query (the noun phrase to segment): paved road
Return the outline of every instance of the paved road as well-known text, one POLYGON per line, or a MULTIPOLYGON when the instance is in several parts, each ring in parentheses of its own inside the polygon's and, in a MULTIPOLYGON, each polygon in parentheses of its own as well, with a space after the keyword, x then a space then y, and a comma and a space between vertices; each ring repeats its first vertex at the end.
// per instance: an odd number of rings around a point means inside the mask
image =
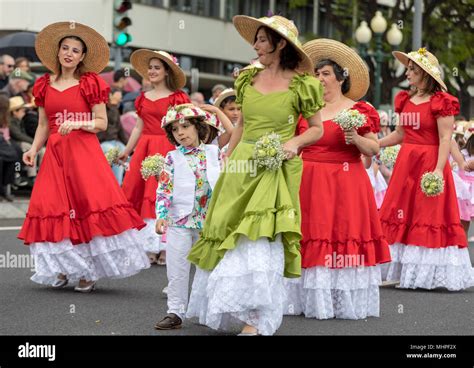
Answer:
MULTIPOLYGON (((62 290, 55 290, 36 284, 29 280, 33 272, 28 268, 0 268, 0 335, 179 335, 210 335, 221 334, 197 324, 195 320, 187 321, 182 329, 168 332, 160 332, 153 329, 154 324, 166 313, 166 298, 161 292, 166 283, 166 272, 164 267, 155 266, 131 278, 120 280, 101 280, 95 293, 88 294, 74 293, 72 286, 62 290)), ((381 291, 381 317, 358 321, 340 320, 310 320, 303 317, 285 317, 282 326, 278 331, 278 335, 473 335, 472 322, 474 318, 474 288, 462 292, 397 290, 393 287, 383 287, 381 291)), ((0 230, 0 254, 28 254, 28 251, 16 237, 18 230, 0 230)), ((21 225, 21 220, 0 220, 0 227, 21 225)), ((471 260, 474 260, 474 246, 471 242, 470 249, 471 260)))

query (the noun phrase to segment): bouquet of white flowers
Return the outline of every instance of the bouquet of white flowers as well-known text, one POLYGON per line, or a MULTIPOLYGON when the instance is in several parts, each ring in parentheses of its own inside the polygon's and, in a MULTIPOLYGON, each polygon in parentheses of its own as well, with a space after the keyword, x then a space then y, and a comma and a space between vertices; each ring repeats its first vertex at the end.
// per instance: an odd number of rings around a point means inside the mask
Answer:
POLYGON ((107 160, 110 166, 119 164, 119 160, 118 158, 120 153, 120 149, 117 147, 112 147, 114 148, 110 148, 105 154, 107 160))
POLYGON ((258 167, 262 167, 268 170, 276 170, 281 167, 283 162, 286 158, 280 138, 281 137, 277 134, 273 132, 272 133, 268 133, 263 136, 255 143, 253 157, 256 161, 258 167))
POLYGON ((444 179, 439 175, 432 172, 427 172, 422 175, 421 181, 421 188, 424 194, 429 197, 437 196, 441 194, 444 190, 444 179))
POLYGON ((401 147, 400 145, 397 145, 393 146, 384 148, 380 154, 380 160, 383 164, 389 168, 393 168, 399 152, 401 147))
POLYGON ((147 157, 142 161, 141 166, 141 174, 144 180, 148 180, 150 177, 154 176, 158 178, 163 168, 165 159, 162 155, 157 153, 157 154, 147 157))
POLYGON ((358 111, 351 109, 344 109, 332 120, 340 126, 342 130, 346 131, 350 131, 354 128, 356 129, 362 127, 366 122, 366 116, 358 111))

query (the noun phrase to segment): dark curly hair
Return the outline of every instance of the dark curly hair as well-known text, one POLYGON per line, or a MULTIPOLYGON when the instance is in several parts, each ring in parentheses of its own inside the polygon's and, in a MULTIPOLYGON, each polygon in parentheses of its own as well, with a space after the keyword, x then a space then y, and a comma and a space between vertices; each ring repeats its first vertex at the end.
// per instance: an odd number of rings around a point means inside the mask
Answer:
POLYGON ((329 59, 323 59, 318 62, 315 68, 315 72, 316 72, 323 67, 328 65, 332 67, 337 80, 340 81, 344 81, 341 86, 341 90, 342 94, 346 94, 350 89, 351 85, 350 76, 340 65, 333 61, 329 59))
MULTIPOLYGON (((302 59, 302 58, 295 48, 287 41, 287 45, 281 50, 280 57, 280 66, 284 69, 295 70, 298 66, 302 59)), ((284 38, 276 32, 270 28, 265 26, 262 26, 258 28, 254 38, 254 44, 257 40, 257 34, 262 27, 267 36, 271 45, 275 48, 273 49, 272 53, 276 51, 276 45, 284 38)))
MULTIPOLYGON (((202 119, 194 118, 185 119, 195 126, 198 133, 198 137, 200 141, 204 141, 205 140, 208 133, 208 126, 202 119)), ((172 124, 169 124, 164 127, 167 137, 171 144, 176 145, 174 146, 179 146, 179 144, 175 139, 172 132, 172 124)))

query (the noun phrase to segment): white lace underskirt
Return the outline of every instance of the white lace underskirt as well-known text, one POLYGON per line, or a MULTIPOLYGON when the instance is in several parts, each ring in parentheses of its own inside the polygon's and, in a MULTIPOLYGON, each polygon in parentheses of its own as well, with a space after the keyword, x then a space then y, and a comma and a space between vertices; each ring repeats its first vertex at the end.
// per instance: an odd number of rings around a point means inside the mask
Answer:
POLYGON ((35 268, 35 273, 30 279, 35 282, 47 285, 52 285, 59 273, 65 274, 72 284, 82 278, 88 281, 95 281, 101 278, 125 278, 136 274, 142 270, 151 267, 136 229, 131 229, 117 235, 104 237, 100 236, 95 237, 88 243, 73 245, 68 238, 57 243, 45 242, 30 244, 30 251, 34 258, 35 268))
POLYGON ((155 225, 156 219, 150 219, 144 219, 145 224, 146 222, 146 227, 142 228, 139 232, 139 236, 144 249, 146 252, 158 254, 160 251, 165 250, 165 243, 161 243, 161 236, 155 232, 155 225))
POLYGON ((389 281, 400 281, 399 288, 409 288, 413 289, 417 288, 430 289, 441 287, 452 291, 464 289, 474 286, 474 270, 471 264, 468 248, 460 248, 456 246, 450 246, 443 248, 430 248, 412 245, 407 245, 400 243, 390 245, 392 262, 382 265, 382 279, 389 281))
POLYGON ((284 251, 280 234, 273 243, 266 238, 260 238, 256 241, 252 241, 241 235, 234 249, 226 252, 223 258, 212 272, 208 272, 197 268, 193 283, 187 314, 187 318, 198 317, 200 323, 216 330, 233 331, 241 328, 246 324, 253 326, 263 335, 273 335, 281 324, 283 315, 283 306, 285 295, 283 283, 284 259, 284 251))
POLYGON ((320 266, 303 269, 301 278, 293 279, 285 278, 286 299, 285 304, 285 315, 297 315, 304 314, 306 318, 327 319, 333 318, 346 319, 361 319, 369 317, 379 317, 380 304, 379 300, 379 286, 381 282, 381 274, 380 265, 375 266, 338 269, 332 269, 320 266))

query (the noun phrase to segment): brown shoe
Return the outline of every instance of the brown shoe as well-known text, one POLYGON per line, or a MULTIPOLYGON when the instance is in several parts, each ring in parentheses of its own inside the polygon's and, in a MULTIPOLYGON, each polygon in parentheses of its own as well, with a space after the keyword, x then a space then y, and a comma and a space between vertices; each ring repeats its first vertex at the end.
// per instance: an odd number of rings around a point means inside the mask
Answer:
POLYGON ((162 320, 155 325, 155 329, 160 330, 167 330, 178 329, 182 327, 182 321, 180 317, 173 313, 169 313, 171 314, 166 315, 162 320))

